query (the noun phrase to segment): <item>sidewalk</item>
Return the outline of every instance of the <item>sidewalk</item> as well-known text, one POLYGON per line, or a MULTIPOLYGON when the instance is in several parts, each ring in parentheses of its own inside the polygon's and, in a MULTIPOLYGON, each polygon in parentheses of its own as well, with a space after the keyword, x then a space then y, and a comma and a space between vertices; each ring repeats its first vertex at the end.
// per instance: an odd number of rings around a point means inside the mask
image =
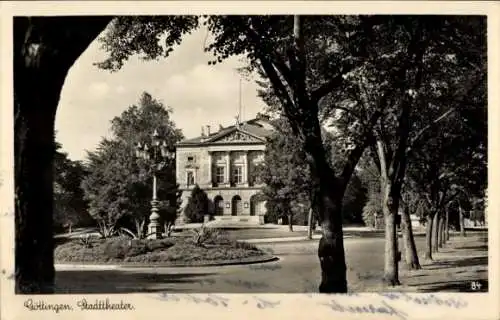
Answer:
POLYGON ((419 252, 420 262, 422 269, 418 270, 408 270, 404 263, 400 263, 399 271, 400 269, 399 278, 402 285, 395 287, 386 287, 380 283, 382 273, 373 276, 378 280, 378 283, 365 279, 362 282, 358 280, 355 284, 351 282, 350 285, 354 285, 354 291, 363 291, 368 292, 383 291, 422 292, 487 292, 488 288, 488 245, 487 235, 471 235, 464 238, 457 236, 452 236, 443 248, 439 248, 439 252, 433 254, 433 261, 423 261, 423 252, 419 252), (482 284, 480 288, 473 288, 473 282, 482 284))
MULTIPOLYGON (((239 242, 243 242, 255 244, 260 243, 258 244, 265 243, 274 243, 287 242, 306 241, 311 240, 304 236, 299 236, 295 237, 290 237, 272 238, 250 239, 236 240, 239 242)), ((322 237, 321 236, 320 234, 313 234, 312 236, 312 240, 318 240, 322 237)), ((351 236, 344 236, 344 238, 348 238, 351 236)))
MULTIPOLYGON (((377 237, 384 237, 384 230, 377 230, 365 227, 347 227, 343 229, 344 239, 351 238, 357 238, 374 236, 377 237)), ((256 244, 263 243, 277 243, 288 242, 307 241, 311 241, 305 234, 300 236, 273 237, 268 237, 245 239, 238 240, 238 241, 256 244)), ((321 239, 322 235, 316 229, 316 233, 312 235, 312 240, 317 240, 321 239)), ((426 231, 414 231, 413 234, 415 236, 424 236, 426 231)), ((399 237, 402 237, 401 232, 399 232, 399 237)), ((302 230, 295 230, 294 228, 295 233, 302 230)))
MULTIPOLYGON (((204 224, 205 226, 211 228, 244 229, 267 229, 282 230, 287 231, 290 227, 287 225, 271 224, 271 223, 259 225, 257 224, 251 224, 243 222, 221 221, 214 220, 204 224)), ((174 226, 174 230, 179 230, 200 228, 203 224, 204 223, 187 223, 180 225, 174 226)), ((343 227, 344 231, 374 231, 377 230, 369 227, 361 226, 347 226, 343 227)), ((292 227, 294 231, 307 231, 309 226, 300 225, 293 225, 292 227)), ((321 226, 317 226, 315 230, 319 231, 321 230, 321 226)))

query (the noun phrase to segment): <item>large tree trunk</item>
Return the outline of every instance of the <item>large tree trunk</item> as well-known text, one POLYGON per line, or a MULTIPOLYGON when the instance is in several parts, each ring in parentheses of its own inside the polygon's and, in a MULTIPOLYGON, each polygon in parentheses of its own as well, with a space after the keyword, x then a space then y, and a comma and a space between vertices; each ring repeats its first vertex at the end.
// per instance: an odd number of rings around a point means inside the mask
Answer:
POLYGON ((433 216, 430 212, 427 216, 426 223, 426 247, 424 257, 425 260, 432 260, 432 240, 433 220, 433 216))
POLYGON ((463 211, 460 205, 459 206, 459 217, 460 233, 461 237, 466 237, 465 227, 464 222, 464 216, 463 211))
MULTIPOLYGON (((319 214, 319 218, 322 228, 322 237, 319 243, 318 252, 321 268, 321 282, 319 288, 320 293, 347 293, 346 267, 342 225, 342 199, 349 179, 364 149, 357 146, 351 153, 340 178, 335 176, 335 173, 326 159, 318 116, 318 100, 312 100, 307 91, 306 80, 306 53, 304 45, 303 21, 302 17, 295 15, 293 31, 294 39, 294 56, 289 56, 289 60, 293 74, 289 84, 293 89, 293 103, 285 105, 285 112, 296 135, 302 140, 310 168, 313 187, 312 199, 315 199, 313 207, 319 214), (292 104, 299 107, 294 108, 292 104)), ((274 74, 268 65, 268 75, 274 74)), ((280 89, 287 96, 286 90, 280 89)))
POLYGON ((322 228, 322 237, 319 242, 318 253, 321 269, 321 282, 319 288, 320 293, 347 293, 346 265, 344 248, 342 224, 342 202, 347 182, 336 176, 326 160, 320 133, 319 120, 311 123, 318 134, 309 136, 305 141, 304 148, 308 156, 308 160, 311 171, 311 178, 313 182, 313 211, 318 213, 318 221, 322 228))
POLYGON ((440 213, 438 212, 434 214, 432 225, 433 223, 432 234, 432 252, 438 252, 438 241, 439 221, 439 217, 440 213))
POLYGON ((310 208, 308 214, 308 231, 307 238, 311 240, 312 239, 313 227, 313 212, 312 208, 310 208))
POLYGON ((290 233, 291 232, 293 232, 293 216, 290 212, 287 217, 288 219, 288 223, 290 233))
MULTIPOLYGON (((54 120, 58 97, 51 96, 56 89, 49 89, 44 93, 32 94, 18 90, 16 85, 15 118, 15 179, 16 201, 15 220, 16 234, 15 239, 16 293, 52 293, 53 281, 55 273, 53 263, 53 218, 52 214, 53 204, 52 163, 54 151, 53 134, 54 120)), ((14 72, 14 82, 20 86, 21 75, 14 72)), ((59 90, 62 86, 61 80, 59 90)))
MULTIPOLYGON (((342 218, 342 202, 347 183, 346 179, 336 177, 326 158, 321 138, 321 133, 318 119, 313 119, 309 118, 310 123, 302 128, 312 128, 313 130, 304 130, 304 149, 307 155, 309 164, 311 171, 311 177, 313 188, 313 210, 318 213, 319 222, 322 228, 322 237, 320 240, 318 248, 318 255, 321 267, 321 282, 319 288, 320 293, 347 293, 346 267, 345 256, 343 241, 342 218)), ((360 159, 358 156, 352 163, 360 159)))
POLYGON ((446 215, 447 214, 443 213, 443 217, 442 230, 442 245, 443 247, 446 243, 446 215))
POLYGON ((61 90, 67 73, 74 62, 90 43, 109 22, 109 18, 48 17, 44 18, 14 18, 14 121, 15 191, 16 195, 15 218, 15 293, 53 293, 54 278, 55 274, 53 260, 53 186, 52 163, 55 150, 54 139, 54 123, 61 90))
POLYGON ((443 244, 443 234, 444 228, 443 230, 444 224, 444 218, 442 214, 440 214, 438 220, 438 235, 437 233, 438 248, 442 248, 443 244))
POLYGON ((390 185, 386 185, 382 193, 383 197, 382 204, 383 204, 382 209, 384 214, 385 228, 385 257, 383 281, 392 286, 399 285, 398 264, 398 241, 396 223, 396 218, 398 206, 398 200, 391 196, 390 191, 390 185))
POLYGON ((441 235, 441 247, 443 247, 445 245, 446 241, 446 212, 443 212, 442 220, 441 235))
POLYGON ((403 242, 405 249, 405 259, 408 269, 412 270, 416 270, 421 269, 414 239, 411 222, 410 214, 407 205, 404 205, 402 216, 402 226, 403 242))
MULTIPOLYGON (((366 139, 363 143, 359 143, 349 154, 341 174, 337 176, 326 159, 321 134, 321 128, 318 117, 318 104, 320 99, 340 85, 343 80, 342 74, 335 76, 327 84, 313 91, 308 91, 306 83, 306 54, 302 29, 302 18, 295 14, 293 30, 294 42, 293 49, 287 52, 289 67, 284 67, 277 65, 266 55, 261 52, 256 53, 261 64, 283 106, 283 110, 290 124, 294 134, 302 143, 311 172, 311 180, 313 187, 314 210, 318 213, 318 219, 322 229, 322 237, 319 243, 318 252, 322 275, 319 291, 323 293, 347 293, 347 288, 345 256, 343 242, 342 219, 342 199, 349 180, 355 167, 369 142, 368 138, 372 128, 382 113, 377 112, 372 116, 365 135, 366 139), (281 75, 277 73, 277 69, 281 70, 281 75)), ((247 34, 251 38, 258 37, 250 27, 247 34)))
MULTIPOLYGON (((304 138, 304 149, 307 155, 310 169, 313 188, 313 210, 318 213, 319 222, 322 228, 322 237, 320 240, 318 248, 318 255, 321 267, 321 282, 319 288, 320 293, 347 293, 346 265, 343 239, 342 220, 342 201, 346 188, 348 179, 344 179, 337 177, 326 159, 321 136, 321 132, 319 122, 317 118, 308 117, 308 125, 301 126, 303 129, 307 128, 308 130, 303 130, 302 135, 304 138)), ((350 163, 349 177, 361 155, 350 163)))
POLYGON ((445 228, 445 241, 448 241, 450 239, 449 230, 449 207, 447 207, 446 210, 445 228))
POLYGON ((394 163, 398 161, 391 161, 392 168, 389 167, 386 156, 386 152, 387 148, 381 139, 377 139, 377 151, 380 168, 381 205, 385 223, 385 248, 384 271, 383 282, 392 286, 399 285, 398 265, 399 259, 398 242, 398 238, 396 222, 396 218, 398 214, 401 185, 399 182, 394 182, 395 175, 390 176, 388 172, 394 172, 394 163))
POLYGON ((327 206, 324 212, 328 215, 321 221, 322 231, 322 237, 319 243, 318 252, 322 273, 322 278, 319 290, 322 293, 347 293, 347 288, 346 265, 343 238, 341 215, 342 198, 338 197, 333 199, 329 197, 325 197, 322 204, 327 206))

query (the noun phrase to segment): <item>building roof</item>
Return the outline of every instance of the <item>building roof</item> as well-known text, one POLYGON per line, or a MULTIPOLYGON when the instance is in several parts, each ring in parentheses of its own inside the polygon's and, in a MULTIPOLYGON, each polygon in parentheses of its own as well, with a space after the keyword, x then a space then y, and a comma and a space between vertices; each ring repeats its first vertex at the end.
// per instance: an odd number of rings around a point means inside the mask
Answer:
POLYGON ((176 144, 179 146, 196 145, 206 145, 216 143, 225 143, 218 140, 235 132, 240 132, 255 138, 264 143, 266 139, 275 131, 271 121, 263 116, 259 115, 256 118, 243 122, 238 125, 234 125, 227 127, 221 127, 218 131, 210 133, 209 135, 201 135, 197 137, 183 140, 176 144))

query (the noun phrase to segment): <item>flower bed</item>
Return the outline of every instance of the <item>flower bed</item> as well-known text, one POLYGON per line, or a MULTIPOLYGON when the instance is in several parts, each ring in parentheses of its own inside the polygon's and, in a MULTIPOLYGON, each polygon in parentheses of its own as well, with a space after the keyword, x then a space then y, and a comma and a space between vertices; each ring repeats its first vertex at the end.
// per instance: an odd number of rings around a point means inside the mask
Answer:
POLYGON ((192 239, 175 237, 159 240, 140 240, 123 237, 113 237, 115 238, 103 239, 72 240, 55 247, 55 263, 114 263, 118 264, 157 263, 162 263, 178 265, 201 265, 216 262, 231 262, 246 261, 250 258, 266 257, 266 253, 249 244, 232 241, 211 242, 197 245, 192 239))

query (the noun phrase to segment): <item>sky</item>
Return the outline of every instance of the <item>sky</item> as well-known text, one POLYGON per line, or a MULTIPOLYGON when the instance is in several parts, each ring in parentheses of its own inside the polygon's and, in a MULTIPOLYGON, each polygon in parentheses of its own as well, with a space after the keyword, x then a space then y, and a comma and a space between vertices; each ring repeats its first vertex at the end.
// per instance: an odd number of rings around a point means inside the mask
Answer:
POLYGON ((237 73, 236 68, 243 65, 242 57, 234 57, 214 66, 207 63, 213 56, 209 53, 204 53, 203 48, 207 33, 207 29, 200 29, 185 37, 183 41, 168 58, 157 61, 144 61, 136 57, 131 57, 117 73, 98 69, 93 63, 103 61, 107 53, 100 49, 100 44, 96 39, 79 58, 70 70, 63 87, 56 117, 56 140, 62 144, 62 148, 72 160, 85 160, 87 150, 92 152, 103 137, 109 136, 110 121, 132 105, 137 104, 142 92, 147 91, 156 99, 173 109, 172 118, 178 128, 182 129, 184 136, 190 138, 200 135, 202 126, 209 125, 214 129, 223 126, 233 125, 239 109, 239 91, 241 78, 242 120, 248 120, 255 117, 256 113, 262 111, 264 104, 257 96, 257 86, 253 80, 245 80, 237 73))

